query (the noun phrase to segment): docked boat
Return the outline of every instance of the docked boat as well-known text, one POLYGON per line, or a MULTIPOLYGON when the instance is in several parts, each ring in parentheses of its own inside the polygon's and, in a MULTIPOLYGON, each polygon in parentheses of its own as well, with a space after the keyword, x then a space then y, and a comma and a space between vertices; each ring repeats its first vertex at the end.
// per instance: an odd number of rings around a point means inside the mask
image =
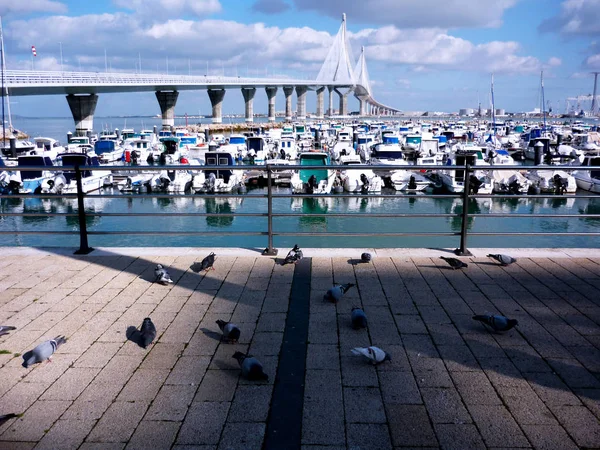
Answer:
POLYGON ((299 166, 306 166, 306 169, 301 169, 294 173, 291 179, 292 191, 295 194, 327 194, 331 193, 336 177, 334 169, 311 169, 310 166, 330 165, 329 155, 324 152, 315 152, 313 151, 300 153, 299 158, 299 166))
POLYGON ((123 157, 124 151, 123 147, 118 144, 116 140, 102 139, 94 142, 94 151, 98 157, 101 163, 108 163, 112 162, 121 161, 123 157))
POLYGON ((294 138, 290 136, 286 137, 282 135, 281 140, 280 138, 278 149, 280 159, 296 160, 298 157, 298 150, 296 144, 296 142, 294 138))
MULTIPOLYGON (((74 170, 66 168, 79 166, 100 167, 98 158, 91 156, 86 153, 64 153, 58 156, 62 159, 62 164, 65 168, 63 172, 67 182, 62 191, 63 194, 77 194, 76 174, 74 170)), ((111 171, 92 169, 82 170, 82 191, 86 193, 102 188, 102 187, 112 185, 113 177, 111 171)))
POLYGON ((44 157, 49 157, 53 163, 57 160, 58 154, 65 152, 66 149, 55 139, 47 137, 34 137, 35 150, 29 153, 34 153, 37 155, 44 157))
MULTIPOLYGON (((222 169, 207 169, 198 174, 193 177, 192 189, 197 193, 229 193, 240 188, 244 183, 244 179, 241 171, 228 168, 222 169)), ((207 152, 205 158, 207 166, 234 166, 235 162, 230 152, 207 152)))
POLYGON ((576 181, 577 187, 584 190, 595 193, 600 194, 600 155, 590 155, 586 156, 582 165, 591 168, 588 170, 578 170, 573 172, 572 174, 576 181))
MULTIPOLYGON (((484 160, 482 149, 478 150, 458 150, 453 158, 447 160, 447 166, 464 166, 466 165, 490 168, 489 163, 484 160)), ((459 169, 440 170, 439 176, 445 188, 452 193, 461 193, 464 191, 465 179, 465 170, 459 169)), ((469 192, 476 194, 491 194, 493 189, 493 184, 488 174, 481 170, 474 170, 469 179, 469 192)))
MULTIPOLYGON (((20 171, 21 183, 20 193, 32 193, 36 194, 45 193, 51 193, 56 194, 61 193, 67 181, 65 177, 61 172, 48 170, 37 170, 35 171, 25 170, 20 171)), ((35 155, 23 155, 18 157, 18 167, 55 167, 50 157, 46 157, 35 155)))
POLYGON ((346 192, 357 193, 374 193, 381 192, 383 185, 383 181, 381 177, 377 175, 366 165, 361 164, 360 161, 349 160, 341 166, 360 166, 361 169, 340 170, 339 178, 341 179, 341 184, 346 192))
POLYGON ((538 189, 541 193, 560 194, 573 194, 576 192, 577 186, 576 180, 574 176, 559 168, 559 166, 548 166, 548 169, 536 169, 528 171, 525 176, 532 184, 532 189, 536 194, 538 189))

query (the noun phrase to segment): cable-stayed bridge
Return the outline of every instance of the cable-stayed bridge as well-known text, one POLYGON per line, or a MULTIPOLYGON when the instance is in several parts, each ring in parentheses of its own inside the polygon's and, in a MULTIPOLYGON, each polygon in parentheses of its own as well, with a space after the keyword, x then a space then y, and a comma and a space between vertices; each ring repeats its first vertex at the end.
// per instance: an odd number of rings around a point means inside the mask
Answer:
POLYGON ((339 97, 339 116, 348 115, 347 97, 352 93, 360 102, 360 116, 396 114, 399 110, 385 105, 374 99, 370 85, 365 54, 363 47, 358 61, 355 65, 346 29, 346 14, 316 80, 296 80, 288 78, 248 78, 238 77, 166 75, 116 73, 3 70, 3 82, 7 93, 13 96, 65 94, 74 118, 77 134, 84 134, 93 128, 93 118, 99 94, 109 93, 154 91, 162 112, 163 127, 168 128, 174 124, 175 108, 179 92, 187 90, 207 90, 212 106, 212 123, 222 123, 222 103, 227 89, 241 89, 245 102, 245 117, 247 122, 253 122, 253 102, 257 89, 265 89, 268 100, 268 117, 270 121, 275 121, 275 99, 278 89, 282 89, 285 96, 285 115, 288 120, 293 118, 292 97, 295 90, 297 97, 296 120, 306 120, 306 96, 309 91, 315 91, 317 97, 316 118, 322 118, 333 113, 334 91, 339 97), (325 108, 325 90, 329 93, 327 112, 325 108))

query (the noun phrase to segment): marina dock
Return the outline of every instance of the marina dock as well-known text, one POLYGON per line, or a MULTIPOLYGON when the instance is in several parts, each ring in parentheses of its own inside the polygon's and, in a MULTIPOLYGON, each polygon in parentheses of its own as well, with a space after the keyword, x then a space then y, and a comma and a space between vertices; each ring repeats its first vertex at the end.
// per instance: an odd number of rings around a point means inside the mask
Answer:
POLYGON ((281 265, 288 249, 281 249, 277 257, 261 256, 259 249, 161 248, 98 248, 88 256, 73 256, 73 248, 4 248, 0 262, 0 324, 17 327, 0 338, 0 414, 14 413, 20 416, 0 425, 0 449, 295 449, 308 450, 436 448, 600 448, 600 255, 594 249, 473 249, 466 270, 452 270, 439 256, 453 256, 449 249, 304 249, 304 258, 295 265, 281 265), (21 355, 45 340, 61 335, 68 338, 49 362, 23 369, 21 355), (233 353, 246 351, 262 361, 268 382, 245 381, 233 353), (145 350, 127 339, 126 328, 139 325, 149 316, 157 326, 157 339, 145 350), (518 320, 519 325, 506 333, 494 333, 472 319, 473 314, 499 313, 518 320), (351 348, 377 346, 389 353, 392 359, 373 367, 365 358, 351 355, 351 348), (238 344, 222 341, 215 320, 234 321, 242 330, 238 344), (336 305, 322 300, 332 283, 356 283, 336 305), (368 329, 354 330, 350 325, 351 307, 363 307, 368 319, 368 329), (157 262, 167 267, 175 283, 166 287, 153 282, 157 262), (192 268, 212 250, 217 254, 214 271, 198 273, 192 268), (518 261, 504 268, 485 255, 506 252, 518 261), (371 251, 372 263, 359 263, 361 251, 371 251))

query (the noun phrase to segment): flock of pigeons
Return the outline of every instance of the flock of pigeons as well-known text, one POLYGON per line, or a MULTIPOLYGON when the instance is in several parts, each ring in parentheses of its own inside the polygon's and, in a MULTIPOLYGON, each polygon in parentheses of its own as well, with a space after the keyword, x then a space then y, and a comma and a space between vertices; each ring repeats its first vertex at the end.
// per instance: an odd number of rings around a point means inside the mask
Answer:
MULTIPOLYGON (((33 365, 50 359, 59 347, 68 340, 63 335, 39 344, 33 349, 23 354, 23 367, 27 368, 33 365)), ((262 364, 254 356, 237 351, 231 356, 238 361, 242 376, 250 380, 268 380, 268 375, 264 372, 262 364)), ((144 319, 139 329, 135 327, 129 327, 127 331, 127 338, 145 349, 154 342, 157 332, 156 327, 149 317, 144 319)), ((485 314, 473 316, 473 319, 482 323, 497 332, 507 331, 518 325, 518 321, 500 315, 485 314)), ((350 350, 353 355, 364 356, 374 365, 387 361, 391 361, 391 356, 383 350, 375 346, 365 348, 359 347, 350 350)), ((230 344, 237 343, 241 334, 240 328, 234 323, 217 320, 217 324, 222 333, 222 339, 230 344)), ((347 291, 356 285, 352 283, 345 284, 335 284, 324 294, 324 301, 335 303, 339 302, 347 291)), ((367 328, 367 317, 363 309, 354 306, 351 310, 351 326, 355 329, 367 328)), ((212 270, 216 259, 216 254, 212 252, 199 263, 192 265, 193 270, 198 272, 212 270)), ((166 268, 159 264, 155 268, 155 282, 165 285, 174 283, 166 268)), ((295 264, 303 259, 303 252, 296 244, 288 253, 282 264, 295 264)), ((513 257, 502 254, 488 254, 487 256, 495 260, 503 266, 507 266, 517 261, 513 257)), ((467 268, 468 264, 456 258, 440 256, 454 270, 467 268)), ((17 417, 16 413, 0 415, 0 425, 12 418, 17 417)), ((0 337, 17 328, 12 326, 0 326, 0 337)), ((361 263, 371 263, 372 255, 368 253, 361 253, 361 263)))

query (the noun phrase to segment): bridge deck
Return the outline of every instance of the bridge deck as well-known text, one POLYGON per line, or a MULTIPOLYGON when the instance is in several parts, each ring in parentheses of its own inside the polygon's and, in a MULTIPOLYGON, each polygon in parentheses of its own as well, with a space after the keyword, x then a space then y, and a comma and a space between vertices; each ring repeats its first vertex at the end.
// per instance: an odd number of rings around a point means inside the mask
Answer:
POLYGON ((483 248, 475 251, 465 271, 451 271, 439 258, 443 250, 378 250, 371 264, 351 264, 360 252, 305 249, 305 259, 296 266, 277 264, 283 259, 259 256, 255 251, 217 249, 216 270, 198 275, 189 267, 209 252, 203 249, 109 249, 78 257, 65 250, 4 249, 0 265, 0 324, 18 327, 0 340, 0 413, 23 413, 22 417, 0 426, 0 448, 145 448, 260 449, 266 433, 267 448, 276 448, 276 432, 286 433, 287 448, 318 449, 386 449, 411 447, 480 448, 557 448, 600 447, 600 257, 589 250, 511 250, 520 260, 507 268, 492 263, 483 248), (20 355, 43 340, 61 334, 70 338, 49 363, 24 370, 20 355), (249 350, 262 361, 271 379, 266 384, 241 380, 232 353, 249 350), (519 327, 503 335, 491 333, 470 319, 474 313, 499 312, 519 319, 519 327), (145 351, 125 339, 127 326, 139 326, 144 317, 151 316, 158 329, 158 340, 145 351), (377 345, 392 355, 392 360, 374 368, 349 352, 351 347, 377 345), (215 319, 233 320, 243 329, 239 344, 220 343, 215 319), (357 283, 339 304, 322 303, 323 294, 333 281, 357 283), (350 308, 362 304, 370 321, 368 330, 355 331, 349 327, 350 308), (151 283, 156 262, 168 265, 176 284, 164 287, 151 283), (286 391, 301 395, 287 399, 284 425, 269 413, 280 407, 286 391))

